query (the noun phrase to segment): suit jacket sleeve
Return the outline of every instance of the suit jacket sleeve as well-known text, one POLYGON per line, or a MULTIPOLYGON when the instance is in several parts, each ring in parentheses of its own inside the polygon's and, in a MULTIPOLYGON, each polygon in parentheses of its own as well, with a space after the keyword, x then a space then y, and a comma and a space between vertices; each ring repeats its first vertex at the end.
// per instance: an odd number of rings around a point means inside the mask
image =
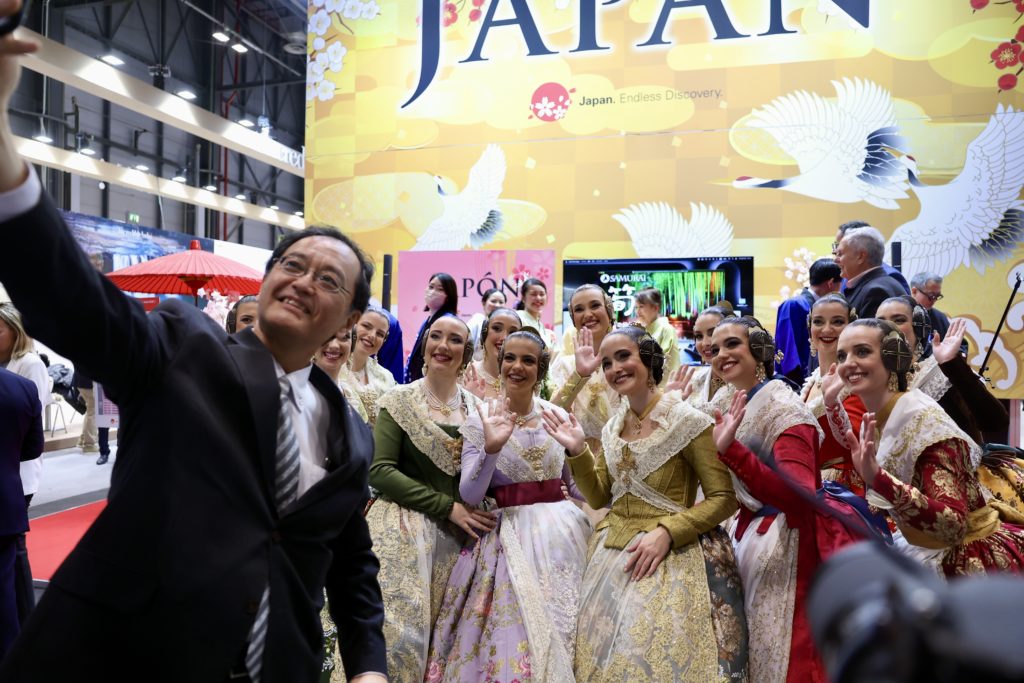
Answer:
POLYGON ((22 462, 38 458, 42 454, 44 446, 44 436, 42 424, 42 414, 41 407, 36 397, 30 395, 32 409, 28 429, 22 444, 22 451, 20 457, 22 462))
POLYGON ((962 356, 958 355, 946 363, 939 365, 939 369, 950 381, 954 388, 960 395, 969 409, 979 429, 983 431, 998 431, 1007 430, 1009 423, 1009 416, 1002 403, 990 393, 985 385, 975 374, 962 356))
POLYGON ((350 678, 365 672, 377 672, 387 675, 386 648, 383 632, 384 614, 381 592, 378 581, 379 562, 372 550, 372 542, 365 518, 357 510, 334 543, 334 560, 328 573, 326 587, 330 612, 338 630, 338 645, 346 674, 350 678))
POLYGON ((17 258, 0 258, 0 279, 22 314, 28 333, 71 360, 86 374, 105 385, 120 400, 130 394, 131 388, 151 385, 162 366, 166 345, 139 303, 126 297, 113 283, 95 270, 46 194, 32 210, 0 225, 6 253, 17 254, 17 258))

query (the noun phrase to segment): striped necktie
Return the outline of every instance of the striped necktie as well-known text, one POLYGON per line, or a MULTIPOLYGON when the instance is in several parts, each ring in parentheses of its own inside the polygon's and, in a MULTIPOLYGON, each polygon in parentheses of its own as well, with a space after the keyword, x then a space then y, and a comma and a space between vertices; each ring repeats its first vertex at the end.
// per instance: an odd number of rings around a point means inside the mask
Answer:
MULTIPOLYGON (((298 497, 300 462, 300 455, 291 415, 291 386, 286 377, 280 377, 279 382, 281 391, 277 435, 277 443, 274 474, 274 491, 276 507, 280 513, 298 497)), ((255 621, 251 630, 245 660, 247 670, 252 683, 260 683, 263 659, 269 622, 269 597, 270 587, 268 583, 262 594, 255 621)))

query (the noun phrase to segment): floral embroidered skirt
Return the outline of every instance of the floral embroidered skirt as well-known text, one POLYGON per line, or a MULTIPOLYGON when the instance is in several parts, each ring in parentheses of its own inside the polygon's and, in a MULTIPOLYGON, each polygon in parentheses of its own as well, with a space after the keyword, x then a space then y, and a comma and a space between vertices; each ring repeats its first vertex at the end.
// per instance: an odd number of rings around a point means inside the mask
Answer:
POLYGON ((449 576, 457 558, 465 535, 451 523, 440 522, 421 513, 404 508, 393 502, 379 498, 367 512, 367 521, 380 567, 378 578, 382 593, 385 615, 384 631, 390 682, 396 683, 420 683, 424 677, 430 635, 437 617, 449 576))
POLYGON ((759 683, 786 683, 789 669, 797 583, 798 531, 787 526, 784 513, 779 513, 772 522, 765 533, 758 533, 757 524, 750 524, 740 540, 734 540, 735 555, 744 590, 745 608, 749 632, 750 680, 759 683))
POLYGON ((547 681, 571 683, 573 654, 580 586, 586 562, 587 542, 593 530, 585 514, 569 500, 504 508, 498 511, 498 525, 493 531, 464 546, 449 579, 432 640, 425 681, 457 681, 462 683, 547 681))
MULTIPOLYGON (((633 583, 624 568, 632 553, 603 546, 608 530, 599 531, 591 540, 591 556, 584 578, 578 622, 575 668, 577 682, 666 681, 704 683, 710 681, 747 681, 747 638, 741 585, 728 536, 718 528, 694 543, 671 551, 652 576, 633 583)), ((626 547, 632 545, 642 534, 636 535, 626 547)))

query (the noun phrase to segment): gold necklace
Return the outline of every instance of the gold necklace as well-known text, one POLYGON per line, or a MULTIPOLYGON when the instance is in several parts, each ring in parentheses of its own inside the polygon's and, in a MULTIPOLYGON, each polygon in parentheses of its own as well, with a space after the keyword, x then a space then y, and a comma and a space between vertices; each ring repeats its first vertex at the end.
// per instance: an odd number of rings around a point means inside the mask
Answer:
POLYGON ((430 389, 424 383, 424 389, 426 393, 428 401, 428 408, 438 411, 447 419, 452 413, 460 408, 461 398, 461 393, 457 386, 454 396, 446 401, 442 401, 436 397, 430 389))
POLYGON ((639 415, 630 408, 627 414, 635 419, 635 424, 632 428, 632 433, 635 435, 639 435, 642 431, 642 424, 656 406, 663 394, 658 390, 653 398, 639 415))
POLYGON ((483 361, 480 363, 478 375, 496 392, 500 391, 500 379, 492 375, 485 370, 483 361))
POLYGON ((538 412, 535 407, 534 409, 532 401, 531 403, 531 408, 533 408, 528 414, 520 415, 515 413, 514 424, 518 427, 522 427, 536 416, 538 412))

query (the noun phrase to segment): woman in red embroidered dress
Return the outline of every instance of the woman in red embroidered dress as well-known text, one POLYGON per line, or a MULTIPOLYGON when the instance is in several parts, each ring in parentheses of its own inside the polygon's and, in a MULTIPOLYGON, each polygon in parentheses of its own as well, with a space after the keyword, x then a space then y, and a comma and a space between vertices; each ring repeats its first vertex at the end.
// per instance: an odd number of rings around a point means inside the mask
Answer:
POLYGON ((845 384, 862 399, 869 412, 863 418, 859 439, 852 432, 848 434, 855 466, 869 489, 868 502, 887 510, 911 548, 930 555, 946 576, 998 571, 1022 571, 1024 564, 1024 517, 1000 501, 984 501, 976 474, 981 451, 931 397, 916 389, 907 390, 907 376, 913 359, 910 345, 894 325, 884 320, 868 319, 852 323, 841 333, 838 352, 839 372, 845 384))
POLYGON ((726 318, 715 328, 712 339, 713 370, 738 391, 727 414, 717 414, 714 436, 720 459, 732 470, 734 488, 741 504, 732 533, 744 591, 749 633, 751 680, 759 683, 825 681, 825 672, 814 647, 804 605, 812 578, 822 559, 855 538, 837 519, 819 514, 809 502, 821 484, 817 460, 820 434, 817 421, 797 394, 781 381, 773 380, 775 351, 773 340, 754 318, 726 318))

